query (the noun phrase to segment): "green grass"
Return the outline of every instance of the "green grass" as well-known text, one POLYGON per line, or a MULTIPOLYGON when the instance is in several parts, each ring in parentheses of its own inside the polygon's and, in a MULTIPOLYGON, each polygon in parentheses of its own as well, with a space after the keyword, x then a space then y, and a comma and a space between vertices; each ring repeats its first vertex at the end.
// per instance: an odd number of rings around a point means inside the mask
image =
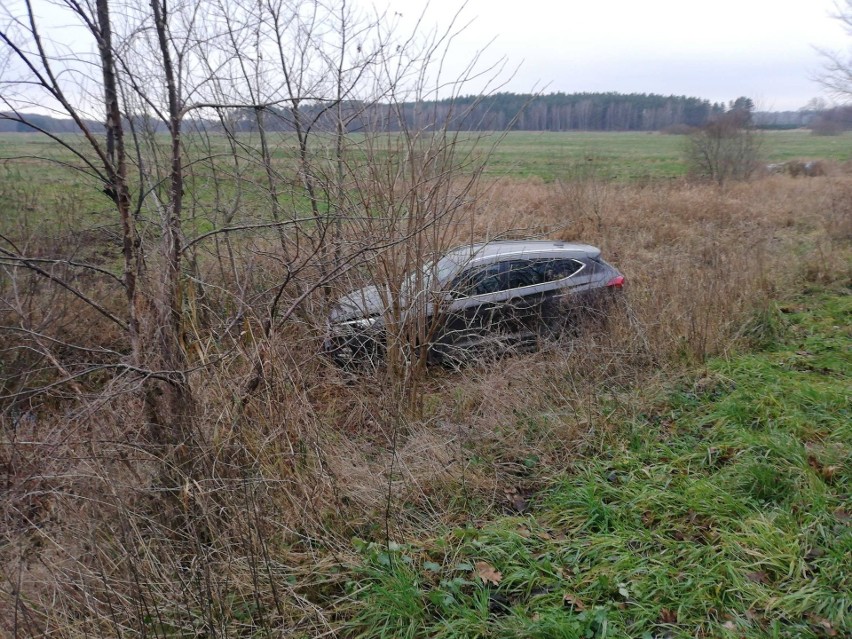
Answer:
POLYGON ((561 133, 512 132, 502 142, 489 161, 486 173, 493 176, 536 177, 546 180, 567 179, 591 170, 601 179, 636 179, 650 177, 672 177, 684 174, 683 153, 686 137, 651 133, 568 132, 561 133))
MULTIPOLYGON (((57 231, 72 230, 77 235, 107 231, 118 232, 118 221, 114 203, 104 192, 104 183, 91 173, 83 171, 83 163, 68 150, 48 138, 35 134, 0 134, 0 233, 15 238, 58 235, 57 231)), ((232 223, 265 222, 270 220, 270 205, 265 174, 261 167, 241 159, 239 175, 229 161, 228 147, 223 136, 213 136, 211 147, 204 147, 205 140, 188 135, 183 206, 183 229, 189 239, 216 228, 227 226, 226 212, 237 211, 232 223), (211 169, 214 161, 219 171, 215 180, 211 169)), ((282 179, 278 185, 280 204, 288 216, 301 217, 310 213, 308 200, 300 187, 294 188, 282 179)), ((158 233, 160 213, 152 185, 156 178, 149 176, 138 225, 143 233, 158 233)), ((131 166, 129 175, 134 207, 139 193, 137 172, 131 166)), ((87 156, 93 156, 78 136, 63 135, 64 140, 82 149, 87 156)), ((293 149, 291 139, 285 138, 279 151, 285 155, 293 149)), ((254 230, 254 235, 274 236, 274 230, 254 230)), ((281 157, 279 161, 284 168, 293 164, 292 158, 281 157)), ((168 187, 164 179, 158 184, 161 190, 168 187)), ((295 171, 284 170, 284 175, 296 176, 295 171)), ((247 146, 258 146, 246 137, 247 146)))
POLYGON ((349 584, 350 634, 360 637, 848 637, 852 631, 852 508, 849 497, 852 466, 852 411, 849 375, 852 370, 852 297, 846 292, 808 294, 759 321, 773 323, 773 331, 763 333, 762 350, 710 362, 698 378, 671 389, 643 414, 625 423, 600 456, 584 458, 539 495, 529 516, 496 518, 480 526, 445 531, 438 537, 399 547, 355 541, 361 560, 349 584), (496 584, 482 581, 478 561, 502 573, 496 584))
POLYGON ((816 136, 805 130, 795 130, 791 131, 767 131, 762 133, 763 155, 768 162, 782 162, 794 159, 812 160, 817 159, 845 162, 852 159, 852 132, 848 132, 835 136, 816 136))
MULTIPOLYGON (((0 233, 18 239, 49 235, 64 228, 87 231, 93 236, 118 228, 113 204, 102 191, 104 186, 98 179, 68 167, 82 167, 81 162, 58 144, 38 134, 0 134, 0 233)), ((563 133, 511 132, 488 154, 485 174, 490 177, 507 176, 553 181, 592 176, 602 180, 637 180, 679 177, 686 173, 683 157, 687 140, 684 136, 644 133, 567 132, 563 133)), ((183 228, 189 238, 226 224, 224 211, 238 211, 238 222, 270 220, 270 207, 264 170, 254 161, 241 160, 239 176, 229 161, 229 148, 224 137, 214 135, 208 140, 186 135, 187 157, 192 173, 186 177, 183 228), (226 179, 213 180, 209 158, 216 158, 218 176, 226 179)), ((763 139, 764 159, 771 163, 796 158, 848 161, 852 155, 852 133, 834 137, 813 136, 804 131, 766 132, 763 139)), ((298 182, 294 164, 295 150, 293 134, 285 134, 274 138, 272 152, 279 176, 279 201, 286 217, 298 218, 309 214, 309 203, 298 182)), ((475 166, 498 140, 496 134, 484 134, 460 132, 457 150, 458 161, 475 166)), ((141 218, 146 231, 156 233, 159 217, 152 193, 148 194, 141 218)), ((258 141, 249 134, 243 134, 240 141, 257 155, 258 141)), ((66 141, 86 149, 79 136, 63 136, 66 141)), ((353 158, 362 152, 356 144, 353 158)))
MULTIPOLYGON (((537 177, 546 180, 567 179, 593 166, 596 175, 604 179, 616 178, 626 180, 683 176, 686 170, 683 159, 686 140, 685 136, 654 133, 617 132, 512 132, 507 134, 488 159, 486 175, 493 176, 537 177)), ((24 161, 6 158, 34 157, 73 162, 74 158, 50 140, 33 134, 0 134, 0 181, 39 183, 50 193, 81 183, 79 176, 58 165, 42 160, 28 159, 24 161)), ((836 136, 815 136, 804 130, 768 131, 762 133, 762 158, 767 162, 782 162, 793 159, 818 159, 842 162, 852 160, 852 131, 836 136)), ((288 174, 287 165, 293 163, 295 149, 293 135, 286 134, 276 138, 271 152, 283 174, 288 174)), ((228 154, 228 148, 224 138, 215 135, 210 137, 214 154, 228 154)), ((86 201, 86 206, 105 207, 107 202, 97 187, 86 201)), ((462 149, 469 149, 479 133, 460 133, 459 138, 462 149)), ((485 135, 477 147, 482 154, 497 140, 496 135, 485 135)), ((262 185, 264 177, 260 167, 244 176, 262 185)), ((245 133, 241 138, 248 146, 257 148, 258 142, 245 133)))
MULTIPOLYGON (((684 152, 688 140, 685 136, 654 133, 617 132, 513 132, 507 135, 490 160, 486 173, 490 175, 512 175, 518 177, 538 177, 547 181, 555 179, 568 179, 593 167, 597 176, 604 179, 635 180, 639 179, 679 177, 685 175, 684 152)), ((761 132, 762 158, 768 163, 778 163, 794 159, 817 159, 844 162, 852 159, 852 133, 829 137, 815 136, 804 130, 761 132)))

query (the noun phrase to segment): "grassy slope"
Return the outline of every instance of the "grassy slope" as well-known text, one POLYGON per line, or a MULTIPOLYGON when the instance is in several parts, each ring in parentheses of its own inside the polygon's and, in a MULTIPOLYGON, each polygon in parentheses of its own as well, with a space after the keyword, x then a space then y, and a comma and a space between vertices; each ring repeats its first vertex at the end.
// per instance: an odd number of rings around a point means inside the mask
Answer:
POLYGON ((355 541, 363 560, 353 576, 349 601, 354 602, 352 635, 375 637, 803 637, 848 636, 852 629, 852 510, 849 500, 852 441, 849 376, 852 367, 852 295, 811 293, 754 324, 761 347, 755 352, 709 363, 699 379, 670 390, 637 420, 624 425, 603 456, 581 459, 538 496, 529 514, 490 521, 475 528, 448 530, 436 539, 391 548, 355 541))

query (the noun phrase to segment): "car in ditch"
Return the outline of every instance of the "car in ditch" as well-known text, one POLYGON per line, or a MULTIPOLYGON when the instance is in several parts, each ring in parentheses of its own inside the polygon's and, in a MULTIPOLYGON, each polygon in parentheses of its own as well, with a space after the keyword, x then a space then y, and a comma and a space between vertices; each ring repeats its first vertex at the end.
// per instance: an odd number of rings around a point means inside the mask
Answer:
POLYGON ((421 346, 431 361, 455 363, 486 355, 494 355, 517 349, 534 349, 544 339, 557 336, 586 322, 603 322, 625 279, 622 273, 602 258, 600 249, 586 244, 539 240, 523 241, 496 241, 459 246, 407 276, 394 296, 388 287, 369 286, 350 292, 339 299, 329 314, 325 349, 338 364, 347 365, 378 361, 384 352, 390 335, 407 335, 406 343, 421 346), (405 326, 416 328, 405 333, 405 326))

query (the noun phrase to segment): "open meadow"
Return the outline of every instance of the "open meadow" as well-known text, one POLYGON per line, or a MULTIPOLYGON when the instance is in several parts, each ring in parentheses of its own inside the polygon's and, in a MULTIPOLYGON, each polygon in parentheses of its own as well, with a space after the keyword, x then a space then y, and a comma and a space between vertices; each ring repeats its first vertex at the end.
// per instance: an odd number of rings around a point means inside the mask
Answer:
MULTIPOLYGON (((271 150, 275 175, 251 162, 262 150, 252 137, 189 139, 178 306, 165 314, 178 326, 192 404, 189 442, 164 453, 149 442, 156 429, 139 387, 166 371, 127 364, 135 346, 128 337, 121 223, 102 179, 67 167, 75 158, 44 138, 21 134, 0 135, 0 634, 17 637, 664 637, 839 637, 852 635, 852 413, 849 381, 852 370, 852 132, 826 138, 788 130, 761 138, 761 163, 819 159, 827 169, 818 177, 756 174, 752 180, 719 184, 687 179, 683 136, 627 133, 512 133, 449 146, 464 157, 488 157, 480 180, 459 172, 420 199, 420 174, 382 190, 372 187, 401 166, 389 162, 383 176, 362 171, 345 199, 360 206, 357 224, 332 207, 335 181, 311 199, 302 188, 291 137, 280 136, 271 150), (322 352, 328 308, 339 291, 368 282, 392 286, 394 274, 439 248, 477 239, 547 237, 596 245, 626 275, 625 298, 603 330, 567 335, 536 350, 452 369, 414 364, 401 347, 386 363, 352 372, 335 367, 322 352), (451 208, 451 214, 411 231, 418 208, 451 208), (389 223, 408 240, 424 230, 424 245, 377 241, 389 223)), ((156 207, 134 210, 140 247, 164 243, 156 207)), ((139 257, 156 290, 165 267, 151 250, 139 257)), ((361 167, 363 157, 391 156, 391 150, 358 146, 352 164, 361 167)), ((162 177, 133 184, 142 193, 167 188, 162 177)), ((333 178, 342 164, 324 167, 333 178)))
MULTIPOLYGON (((585 165, 591 162, 600 176, 620 180, 634 180, 683 177, 687 171, 684 159, 687 136, 654 132, 566 132, 562 133, 510 132, 490 159, 487 174, 492 176, 509 175, 520 177, 537 177, 547 181, 572 178, 576 173, 590 170, 585 165)), ((852 160, 852 136, 849 132, 836 136, 815 136, 806 130, 766 131, 760 134, 760 157, 767 163, 781 163, 793 160, 825 160, 842 164, 852 160)))
MULTIPOLYGON (((598 165, 601 176, 627 180, 682 177, 688 172, 684 160, 686 136, 652 132, 517 132, 484 134, 483 141, 499 145, 490 155, 486 173, 490 176, 536 177, 546 181, 570 178, 590 160, 598 165)), ((842 164, 852 161, 852 132, 829 136, 812 135, 807 129, 782 131, 765 131, 760 134, 761 159, 767 164, 798 160, 821 160, 842 164)), ((13 158, 34 156, 69 161, 69 156, 51 141, 31 134, 0 134, 0 158, 13 158)), ((49 178, 50 173, 56 176, 62 173, 31 161, 22 163, 5 159, 3 163, 4 179, 49 178)), ((277 151, 277 159, 284 162, 294 157, 293 136, 284 135, 277 151)), ((223 153, 227 144, 225 139, 212 136, 214 148, 223 153)), ((480 139, 480 134, 460 133, 462 146, 466 140, 480 139)), ((249 134, 243 134, 248 146, 260 144, 249 134)))

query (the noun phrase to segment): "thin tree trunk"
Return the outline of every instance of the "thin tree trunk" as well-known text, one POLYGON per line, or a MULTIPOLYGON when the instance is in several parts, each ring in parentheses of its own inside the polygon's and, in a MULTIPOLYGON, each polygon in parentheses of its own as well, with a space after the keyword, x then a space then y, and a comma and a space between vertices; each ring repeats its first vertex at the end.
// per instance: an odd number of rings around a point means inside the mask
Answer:
MULTIPOLYGON (((171 150, 169 189, 163 227, 164 256, 165 260, 157 330, 159 334, 159 355, 170 382, 153 390, 146 395, 146 404, 152 412, 151 417, 156 425, 169 431, 161 433, 176 447, 175 455, 185 450, 192 439, 192 419, 194 402, 185 372, 187 361, 181 338, 183 301, 181 283, 182 251, 182 230, 181 226, 184 188, 181 136, 182 112, 174 64, 171 55, 167 22, 166 3, 159 0, 150 0, 166 84, 171 150)), ((186 459, 176 458, 178 467, 184 468, 186 459)))
POLYGON ((111 183, 106 186, 105 191, 115 200, 119 213, 122 228, 123 278, 128 309, 128 331, 134 361, 140 365, 142 358, 137 305, 137 279, 141 261, 138 254, 140 247, 131 210, 131 202, 127 177, 127 165, 123 126, 119 104, 108 2, 108 0, 97 0, 98 33, 97 37, 102 67, 106 113, 107 147, 107 162, 106 171, 111 183))

